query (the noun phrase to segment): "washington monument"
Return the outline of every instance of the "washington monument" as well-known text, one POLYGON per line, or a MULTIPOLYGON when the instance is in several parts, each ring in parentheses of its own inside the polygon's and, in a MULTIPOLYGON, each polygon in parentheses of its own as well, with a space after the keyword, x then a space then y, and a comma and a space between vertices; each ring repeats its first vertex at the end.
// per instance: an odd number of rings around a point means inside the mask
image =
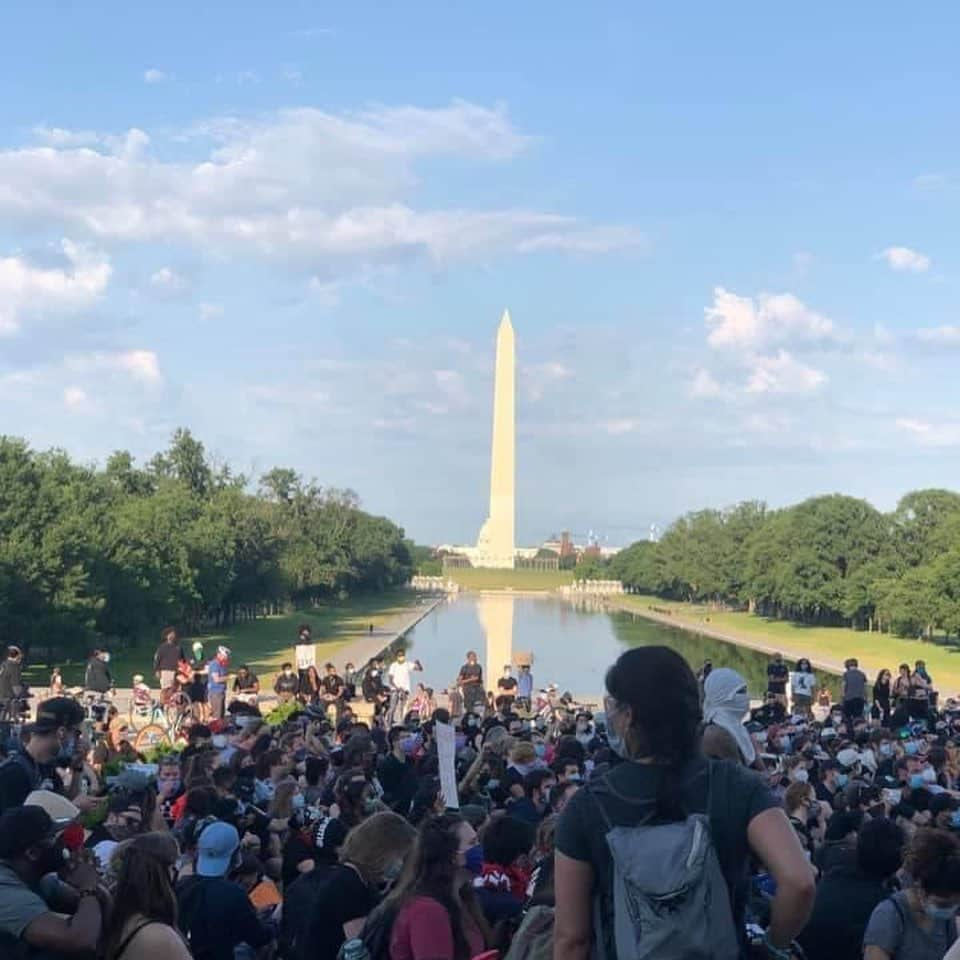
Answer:
POLYGON ((474 566, 494 568, 514 568, 515 564, 515 338, 509 312, 505 310, 497 331, 491 455, 491 469, 489 514, 480 531, 476 547, 468 552, 474 566))

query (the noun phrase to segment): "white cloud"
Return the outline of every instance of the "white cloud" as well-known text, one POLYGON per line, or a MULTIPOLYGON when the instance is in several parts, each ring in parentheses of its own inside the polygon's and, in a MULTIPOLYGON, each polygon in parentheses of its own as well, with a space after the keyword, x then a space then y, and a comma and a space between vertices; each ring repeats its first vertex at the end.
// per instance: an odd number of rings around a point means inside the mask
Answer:
POLYGON ((136 349, 134 350, 110 352, 98 352, 71 355, 66 358, 65 363, 68 370, 84 373, 95 373, 99 371, 118 372, 143 385, 156 386, 163 382, 157 354, 150 350, 136 349))
POLYGON ((224 314, 224 309, 222 305, 214 303, 201 303, 199 307, 199 314, 202 321, 209 321, 222 318, 224 314))
POLYGON ((66 407, 74 411, 82 412, 91 410, 93 406, 87 393, 84 389, 74 386, 64 388, 63 395, 63 400, 66 407))
POLYGON ((164 266, 153 273, 150 278, 150 286, 155 290, 164 294, 174 294, 182 292, 186 285, 184 278, 171 267, 164 266))
POLYGON ((457 371, 446 369, 433 370, 433 376, 436 387, 449 402, 460 405, 467 402, 469 395, 462 374, 457 371))
POLYGON ((817 342, 831 339, 835 333, 833 322, 828 318, 810 309, 792 293, 774 294, 761 293, 755 298, 737 295, 718 286, 714 291, 713 304, 705 309, 705 320, 709 329, 708 342, 713 348, 756 349, 770 344, 801 341, 817 342))
POLYGON ((16 334, 25 318, 78 312, 94 304, 105 292, 111 276, 111 265, 106 257, 64 238, 60 246, 67 265, 63 267, 43 267, 32 264, 21 256, 0 258, 0 335, 16 334))
POLYGON ((749 363, 751 367, 745 391, 752 394, 803 394, 817 391, 827 380, 826 375, 821 371, 797 361, 789 352, 781 349, 775 355, 769 356, 754 355, 749 363))
POLYGON ((633 433, 650 423, 640 418, 613 418, 601 422, 600 426, 608 435, 617 436, 633 433))
POLYGON ((912 436, 920 445, 930 447, 950 447, 960 444, 960 424, 951 422, 935 423, 915 418, 899 417, 895 422, 897 429, 912 436))
POLYGON ((960 327, 952 325, 945 325, 931 328, 922 328, 917 331, 917 338, 922 342, 939 345, 955 345, 960 344, 960 327))
POLYGON ((520 381, 527 397, 534 402, 541 400, 545 394, 554 386, 573 377, 573 371, 565 364, 556 360, 552 360, 541 363, 529 365, 525 365, 520 368, 520 381))
POLYGON ((939 173, 929 173, 920 175, 914 178, 912 182, 914 187, 921 189, 937 189, 945 186, 949 183, 949 179, 945 174, 939 173))
POLYGON ((923 273, 929 270, 931 262, 928 256, 903 246, 891 246, 880 252, 877 257, 886 261, 890 268, 899 272, 923 273))
POLYGON ((702 368, 697 370, 690 384, 689 393, 692 398, 701 399, 713 398, 718 399, 729 399, 732 394, 730 388, 719 383, 710 372, 702 368))
POLYGON ((0 151, 0 216, 5 223, 33 227, 60 224, 87 232, 104 242, 135 241, 186 244, 223 256, 238 254, 288 263, 326 282, 364 270, 409 262, 421 256, 439 263, 506 252, 549 250, 600 254, 619 247, 635 247, 643 238, 631 227, 594 225, 557 213, 526 209, 419 209, 410 203, 417 194, 419 161, 458 156, 477 162, 506 161, 525 149, 532 139, 516 129, 503 106, 485 107, 457 100, 446 107, 428 109, 412 106, 380 107, 338 115, 311 108, 282 110, 256 119, 221 117, 187 131, 178 144, 178 155, 193 150, 194 161, 164 160, 145 132, 135 129, 120 138, 59 131, 40 146, 0 151))
POLYGON ((167 74, 164 72, 156 68, 149 68, 144 72, 143 77, 145 83, 153 85, 161 83, 167 79, 167 74))

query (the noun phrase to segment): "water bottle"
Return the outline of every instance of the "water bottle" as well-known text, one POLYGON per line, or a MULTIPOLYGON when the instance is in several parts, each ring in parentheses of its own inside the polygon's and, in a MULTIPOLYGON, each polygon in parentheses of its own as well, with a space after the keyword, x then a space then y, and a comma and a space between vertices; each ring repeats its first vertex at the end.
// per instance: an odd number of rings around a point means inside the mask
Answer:
POLYGON ((341 950, 340 956, 340 960, 371 960, 370 954, 366 946, 362 940, 358 938, 354 938, 345 942, 341 950))

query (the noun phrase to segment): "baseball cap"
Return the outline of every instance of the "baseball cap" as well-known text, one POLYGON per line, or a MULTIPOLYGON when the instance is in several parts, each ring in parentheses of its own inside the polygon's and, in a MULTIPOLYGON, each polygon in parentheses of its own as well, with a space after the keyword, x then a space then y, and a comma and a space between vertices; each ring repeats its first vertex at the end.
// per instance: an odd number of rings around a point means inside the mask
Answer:
POLYGON ((84 721, 84 711, 80 704, 75 700, 69 697, 55 697, 42 702, 38 705, 36 719, 32 727, 32 732, 44 734, 52 732, 62 727, 71 727, 78 726, 84 721))
POLYGON ((68 799, 50 790, 35 790, 28 795, 24 802, 24 806, 38 807, 44 810, 50 818, 55 829, 59 829, 80 817, 80 810, 68 799))
POLYGON ((314 847, 320 853, 325 855, 324 859, 336 860, 337 852, 344 841, 348 832, 341 821, 337 818, 324 817, 317 822, 314 832, 314 847))
POLYGON ((240 843, 239 835, 235 827, 223 821, 215 821, 203 829, 197 842, 198 855, 196 875, 203 877, 222 877, 228 872, 240 843))
POLYGON ((0 818, 0 859, 7 860, 20 856, 28 849, 44 840, 56 832, 56 826, 46 810, 39 806, 25 805, 8 809, 0 818))

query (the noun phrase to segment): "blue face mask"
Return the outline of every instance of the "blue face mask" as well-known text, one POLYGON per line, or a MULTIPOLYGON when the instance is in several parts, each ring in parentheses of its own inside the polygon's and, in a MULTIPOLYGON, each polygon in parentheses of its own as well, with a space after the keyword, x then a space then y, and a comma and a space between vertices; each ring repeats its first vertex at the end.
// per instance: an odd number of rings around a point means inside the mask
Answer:
POLYGON ((537 743, 535 746, 536 757, 540 758, 544 757, 546 753, 546 749, 545 745, 541 743, 537 743))
POLYGON ((912 789, 920 789, 924 787, 924 780, 923 775, 918 773, 919 774, 911 774, 909 783, 912 789))
POLYGON ((904 746, 905 752, 908 756, 915 756, 918 752, 918 747, 916 743, 912 741, 908 741, 904 746))
POLYGON ((952 813, 950 822, 953 829, 960 829, 960 810, 957 810, 952 813))
POLYGON ((889 757, 893 755, 893 746, 888 743, 884 743, 880 745, 879 750, 880 755, 884 757, 889 757))
POLYGON ((482 873, 483 867, 483 849, 480 844, 476 844, 464 851, 464 866, 467 871, 478 876, 482 873))
POLYGON ((839 788, 843 788, 846 787, 849 781, 849 776, 845 773, 838 773, 836 782, 839 788))
POLYGON ((305 804, 305 797, 301 794, 295 794, 292 799, 292 805, 294 810, 300 810, 304 808, 305 804))
POLYGON ((942 907, 931 904, 925 905, 925 911, 932 920, 939 921, 949 921, 953 919, 957 911, 957 907, 942 907))

